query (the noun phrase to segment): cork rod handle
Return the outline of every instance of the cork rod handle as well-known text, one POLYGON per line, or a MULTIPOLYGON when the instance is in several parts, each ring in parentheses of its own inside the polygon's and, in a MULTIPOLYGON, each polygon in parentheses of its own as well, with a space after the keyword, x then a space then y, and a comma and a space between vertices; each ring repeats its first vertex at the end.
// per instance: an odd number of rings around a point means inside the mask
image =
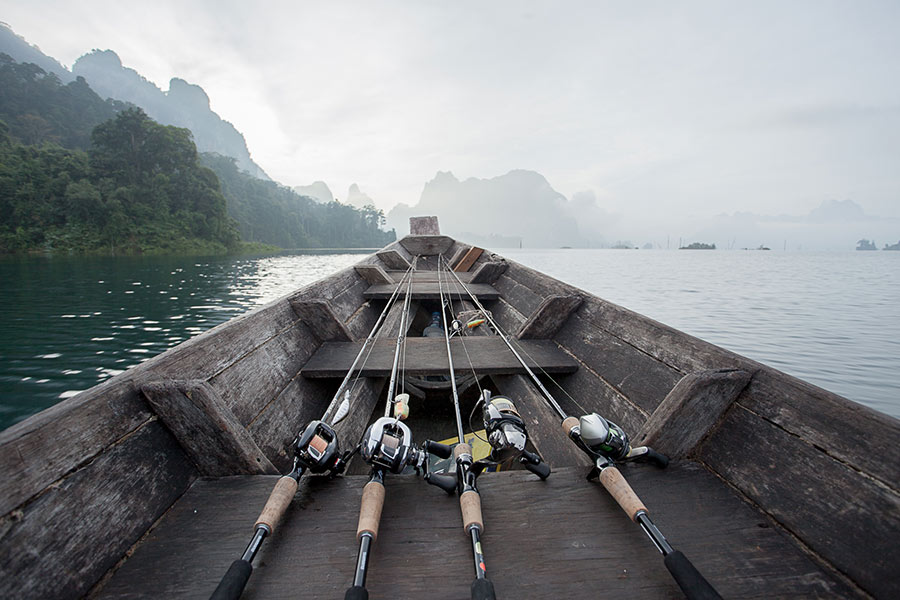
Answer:
POLYGON ((293 498, 297 491, 298 487, 298 481, 289 476, 283 476, 277 482, 256 522, 255 526, 265 525, 269 528, 270 533, 274 533, 275 529, 293 498))
POLYGON ((382 483, 375 481, 370 481, 364 488, 362 496, 357 533, 358 540, 366 531, 372 535, 373 541, 377 538, 379 526, 385 495, 385 489, 382 483))
POLYGON ((600 481, 607 490, 631 519, 635 521, 640 511, 648 512, 646 508, 616 467, 607 467, 600 473, 600 481))
POLYGON ((460 495, 460 504, 464 529, 467 534, 472 526, 477 526, 482 533, 484 530, 480 496, 476 491, 469 490, 460 495))

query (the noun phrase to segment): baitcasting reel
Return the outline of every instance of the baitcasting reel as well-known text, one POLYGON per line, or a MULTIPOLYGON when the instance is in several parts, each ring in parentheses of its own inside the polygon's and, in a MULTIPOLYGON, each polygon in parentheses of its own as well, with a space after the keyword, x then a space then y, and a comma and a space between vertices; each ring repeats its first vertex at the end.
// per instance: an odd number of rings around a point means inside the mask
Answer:
POLYGON ((487 461, 478 461, 476 468, 480 470, 492 463, 499 463, 517 458, 529 471, 537 475, 542 479, 546 479, 550 474, 550 467, 541 461, 539 456, 526 450, 528 439, 524 420, 520 416, 514 404, 509 398, 502 396, 491 397, 490 391, 484 389, 482 399, 484 403, 483 414, 484 427, 491 449, 487 461))
POLYGON ((661 468, 668 466, 668 457, 646 446, 632 447, 629 442, 627 434, 619 426, 595 413, 591 413, 580 417, 578 426, 571 429, 570 434, 584 451, 592 457, 596 465, 589 478, 596 476, 598 470, 619 462, 635 461, 640 462, 649 462, 661 468))
POLYGON ((416 450, 412 445, 412 437, 409 427, 397 419, 390 417, 381 417, 366 430, 360 445, 361 456, 369 465, 381 467, 393 473, 399 474, 412 460, 413 464, 418 459, 416 450))
POLYGON ((428 454, 434 454, 442 458, 449 458, 452 451, 450 447, 439 443, 428 441, 419 448, 413 447, 412 436, 409 427, 396 418, 388 417, 381 417, 367 429, 360 444, 361 457, 373 467, 380 467, 396 474, 400 473, 408 466, 413 467, 418 474, 423 468, 427 472, 428 454))
POLYGON ((306 471, 317 474, 328 473, 332 476, 342 473, 349 459, 356 451, 348 451, 341 456, 338 438, 336 432, 324 422, 319 420, 314 420, 307 425, 294 441, 294 462, 293 471, 299 475, 306 471))

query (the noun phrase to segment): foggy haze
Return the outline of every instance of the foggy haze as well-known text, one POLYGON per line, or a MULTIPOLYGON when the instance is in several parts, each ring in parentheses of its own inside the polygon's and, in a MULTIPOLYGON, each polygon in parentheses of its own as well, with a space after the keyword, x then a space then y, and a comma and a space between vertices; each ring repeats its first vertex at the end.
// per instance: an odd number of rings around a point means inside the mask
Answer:
MULTIPOLYGON (((138 6, 108 1, 72 2, 5 3, 0 20, 68 67, 93 48, 115 50, 123 63, 157 85, 176 77, 204 89, 213 110, 245 136, 253 161, 275 180, 292 187, 323 180, 331 190, 356 190, 388 213, 396 204, 430 204, 424 185, 440 173, 453 172, 466 190, 468 180, 493 181, 519 169, 539 173, 558 196, 521 203, 515 214, 524 227, 517 233, 501 218, 509 200, 476 194, 493 215, 488 233, 543 241, 547 245, 609 245, 619 241, 675 247, 679 240, 713 242, 719 247, 846 248, 865 236, 881 245, 900 240, 900 83, 895 72, 900 50, 900 4, 886 1, 859 3, 820 1, 734 3, 648 3, 576 2, 560 5, 536 2, 362 3, 327 5, 274 2, 258 7, 236 2, 157 2, 138 6), (854 209, 838 218, 827 216, 842 206, 854 209)), ((447 224, 458 218, 453 211, 440 217, 447 224)))

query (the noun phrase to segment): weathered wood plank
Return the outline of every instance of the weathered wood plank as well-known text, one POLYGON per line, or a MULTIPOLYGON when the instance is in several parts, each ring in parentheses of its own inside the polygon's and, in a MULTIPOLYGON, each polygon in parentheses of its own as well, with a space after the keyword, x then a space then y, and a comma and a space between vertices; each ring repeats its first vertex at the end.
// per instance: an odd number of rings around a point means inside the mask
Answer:
POLYGON ((392 280, 385 270, 380 267, 380 266, 372 264, 359 264, 354 267, 357 273, 365 279, 370 284, 384 284, 391 283, 392 280))
MULTIPOLYGON (((429 282, 436 283, 438 280, 438 271, 430 270, 417 270, 413 274, 413 282, 429 282)), ((405 271, 399 271, 393 270, 387 272, 391 279, 391 283, 400 283, 404 275, 405 271)), ((469 272, 456 274, 463 283, 472 283, 473 273, 469 272)), ((452 276, 448 274, 441 274, 441 281, 451 280, 452 276)), ((490 282, 481 282, 485 284, 490 282)))
POLYGON ((400 245, 409 252, 412 256, 433 256, 445 254, 449 251, 455 242, 453 238, 439 234, 437 235, 409 235, 399 240, 400 245))
MULTIPOLYGON (((437 282, 420 282, 414 281, 412 285, 411 298, 418 300, 439 300, 441 291, 437 282)), ((497 300, 501 295, 494 287, 486 284, 472 284, 467 286, 469 291, 482 301, 497 300)), ((397 285, 372 285, 364 292, 364 297, 368 299, 390 299, 397 285)), ((445 296, 449 295, 455 299, 468 299, 468 294, 465 290, 451 286, 449 292, 445 285, 443 291, 445 296)), ((406 289, 401 289, 399 297, 405 297, 406 289)))
POLYGON ((762 508, 787 529, 799 537, 811 549, 876 598, 900 598, 900 580, 897 576, 895 555, 900 534, 900 495, 829 456, 819 448, 765 420, 736 404, 727 414, 723 422, 699 449, 700 459, 762 508))
MULTIPOLYGON (((585 468, 561 468, 543 483, 525 471, 490 473, 478 478, 486 527, 483 539, 486 563, 498 597, 532 599, 583 597, 602 589, 603 596, 649 599, 682 597, 656 549, 599 486, 584 481, 585 468)), ((793 597, 857 597, 857 593, 821 569, 711 474, 688 463, 661 471, 648 467, 623 469, 671 542, 685 553, 726 598, 793 597)), ((271 477, 199 480, 102 590, 100 598, 208 598, 232 560, 245 549, 248 530, 276 481, 271 477), (192 555, 188 562, 173 547, 192 555)), ((471 545, 461 529, 458 500, 422 483, 415 475, 390 476, 386 480, 386 497, 379 535, 372 549, 367 587, 372 598, 452 600, 470 597, 471 545)), ((244 596, 251 598, 307 597, 339 598, 352 580, 357 547, 356 521, 365 475, 329 480, 315 478, 294 498, 278 534, 264 544, 244 596), (310 550, 303 553, 303 568, 298 568, 297 548, 310 550)))
MULTIPOLYGON (((403 302, 397 301, 393 305, 388 312, 377 336, 384 340, 396 340, 399 333, 400 324, 403 317, 403 302)), ((411 300, 407 312, 407 334, 411 328, 413 321, 418 311, 419 306, 418 302, 411 300)))
MULTIPOLYGON (((334 396, 338 385, 335 381, 317 380, 305 380, 298 376, 283 391, 247 428, 261 450, 269 457, 281 473, 289 471, 293 457, 291 443, 302 428, 312 419, 320 419, 334 396)), ((362 378, 353 388, 350 413, 336 428, 342 449, 352 448, 362 436, 366 420, 371 412, 384 381, 362 378)))
POLYGON ((529 438, 543 459, 553 468, 565 466, 590 466, 591 462, 588 458, 567 436, 561 428, 562 419, 549 405, 528 375, 512 375, 510 376, 492 376, 499 394, 509 397, 515 405, 520 415, 525 422, 529 438))
POLYGON ((483 283, 492 284, 508 269, 508 264, 504 261, 492 261, 485 262, 478 266, 475 270, 471 272, 471 283, 483 283))
POLYGON ((606 381, 611 386, 649 414, 653 412, 684 374, 603 330, 594 326, 592 322, 584 318, 581 309, 572 316, 553 339, 606 381))
POLYGON ((206 379, 224 370, 268 341, 296 325, 297 317, 290 305, 284 298, 260 309, 240 316, 201 334, 140 365, 141 371, 152 371, 161 376, 189 379, 206 379))
POLYGON ((0 597, 43 600, 81 597, 105 574, 188 487, 195 476, 195 471, 176 442, 160 423, 153 421, 96 458, 93 462, 60 481, 0 526, 0 597))
POLYGON ((501 329, 508 335, 512 335, 512 333, 518 331, 527 318, 519 312, 515 307, 510 304, 502 297, 497 301, 491 304, 490 310, 494 320, 501 329))
POLYGON ((458 264, 461 260, 464 255, 470 250, 472 246, 462 243, 457 243, 456 249, 449 259, 447 264, 452 265, 458 264))
POLYGON ((404 270, 408 269, 410 265, 409 261, 396 250, 386 250, 376 253, 378 257, 388 269, 397 269, 404 270))
POLYGON ((614 387, 590 370, 588 366, 582 363, 577 373, 556 379, 567 393, 552 391, 555 398, 562 408, 570 414, 579 417, 589 412, 595 412, 619 425, 630 435, 638 431, 649 416, 647 412, 643 410, 614 387), (571 400, 568 396, 577 399, 577 403, 571 400))
POLYGON ((417 217, 409 217, 410 235, 440 235, 439 225, 437 216, 421 216, 417 217))
POLYGON ((291 305, 300 320, 304 322, 312 333, 321 341, 352 341, 353 337, 343 322, 337 317, 328 301, 322 300, 295 300, 291 300, 291 305))
POLYGON ((578 313, 586 326, 602 330, 676 370, 684 374, 713 368, 738 369, 754 372, 762 366, 758 363, 655 321, 644 316, 595 297, 586 297, 585 301, 578 313))
POLYGON ((548 339, 554 336, 573 312, 580 306, 583 300, 581 296, 566 296, 554 295, 546 297, 539 307, 526 321, 519 330, 516 336, 520 339, 548 339))
POLYGON ((268 474, 277 474, 275 467, 257 446, 249 434, 210 385, 203 381, 181 381, 163 380, 144 383, 141 388, 143 394, 163 422, 196 466, 200 475, 213 476, 268 474))
POLYGON ((647 445, 671 458, 687 456, 713 427, 751 380, 752 375, 746 371, 734 370, 713 370, 690 374, 681 379, 659 405, 632 441, 633 445, 647 445))
MULTIPOLYGON (((469 368, 469 357, 480 375, 525 373, 524 369, 499 337, 470 337, 465 340, 465 349, 459 337, 451 340, 451 351, 455 366, 460 370, 469 368)), ((406 342, 406 375, 441 375, 448 373, 448 361, 445 340, 440 338, 409 337, 406 342)), ((326 377, 343 377, 361 348, 362 342, 352 343, 324 343, 299 372, 306 378, 326 377)), ((577 369, 577 363, 551 342, 543 340, 525 340, 518 342, 531 358, 524 356, 526 363, 533 369, 541 368, 548 373, 571 373, 577 369)), ((372 344, 373 349, 361 374, 368 377, 384 377, 390 374, 397 340, 379 339, 372 344)))
POLYGON ((68 473, 87 463, 115 441, 137 429, 153 415, 128 379, 113 382, 109 381, 39 413, 29 419, 0 432, 0 481, 8 482, 0 487, 0 515, 6 514, 68 473))
POLYGON ((318 340, 301 322, 296 326, 271 339, 209 380, 214 389, 220 394, 227 407, 231 410, 240 423, 245 426, 263 410, 297 374, 300 368, 319 346, 318 340))
POLYGON ((539 295, 529 288, 520 284, 509 276, 509 270, 502 275, 492 284, 494 288, 498 290, 504 299, 508 303, 523 315, 531 315, 539 308, 544 299, 544 296, 539 295))
POLYGON ((472 246, 466 253, 454 266, 453 270, 457 272, 464 272, 469 270, 475 262, 482 254, 485 251, 481 248, 472 246))
POLYGON ((824 449, 828 454, 877 479, 896 490, 900 484, 897 467, 900 463, 900 421, 790 376, 768 368, 759 370, 739 401, 743 406, 807 441, 824 449))

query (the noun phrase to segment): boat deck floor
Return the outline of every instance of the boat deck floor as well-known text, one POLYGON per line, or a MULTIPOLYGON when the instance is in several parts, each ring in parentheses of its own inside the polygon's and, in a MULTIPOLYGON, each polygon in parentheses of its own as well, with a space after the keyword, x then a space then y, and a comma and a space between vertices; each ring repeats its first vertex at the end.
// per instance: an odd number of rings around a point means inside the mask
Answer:
MULTIPOLYGON (((564 467, 543 482, 526 471, 487 473, 479 478, 486 530, 483 539, 487 568, 499 598, 554 598, 577 597, 680 598, 681 594, 652 543, 598 484, 586 482, 584 468, 564 467)), ((634 464, 622 471, 648 507, 655 522, 674 547, 683 551, 725 598, 854 597, 858 593, 824 569, 708 471, 687 461, 662 470, 634 464)), ((258 476, 198 480, 149 533, 100 591, 100 598, 208 598, 231 562, 240 556, 252 534, 252 526, 278 477, 258 476)), ((373 547, 367 583, 371 598, 467 599, 474 574, 469 540, 462 529, 458 500, 414 476, 389 476, 379 536, 373 547)), ((355 535, 360 498, 367 476, 347 476, 333 480, 319 478, 301 487, 281 525, 258 554, 244 598, 341 598, 352 579, 358 546, 355 535)))

